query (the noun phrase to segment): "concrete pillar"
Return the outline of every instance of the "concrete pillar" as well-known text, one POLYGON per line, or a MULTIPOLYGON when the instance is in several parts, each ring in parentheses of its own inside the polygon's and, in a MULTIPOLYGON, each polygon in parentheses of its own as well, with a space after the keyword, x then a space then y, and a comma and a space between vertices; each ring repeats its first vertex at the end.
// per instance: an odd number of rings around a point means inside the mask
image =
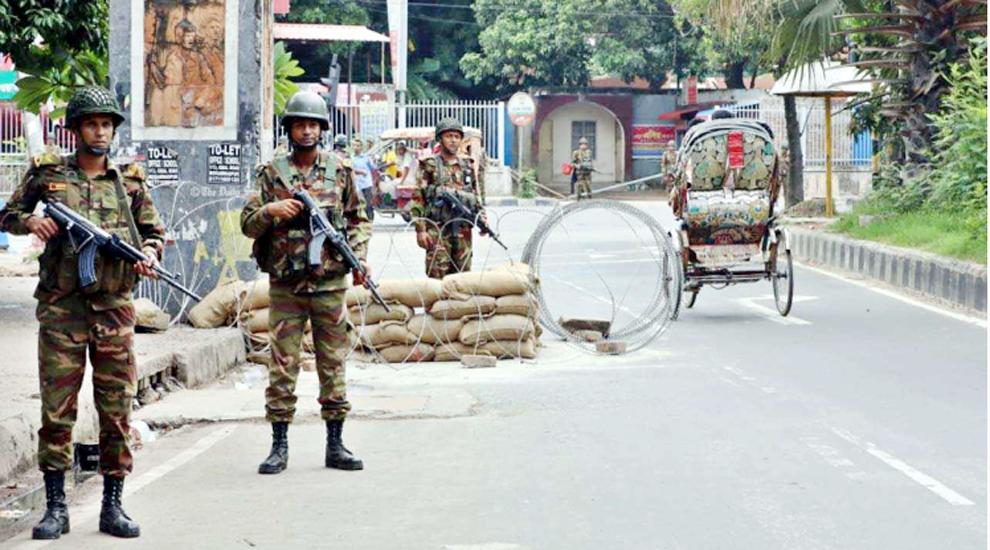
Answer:
MULTIPOLYGON (((250 257, 251 243, 240 232, 239 213, 252 186, 254 167, 272 153, 271 30, 273 22, 270 0, 220 0, 184 3, 171 0, 111 0, 110 73, 127 119, 119 131, 119 144, 114 154, 118 161, 144 164, 153 198, 169 233, 164 260, 165 268, 179 273, 186 284, 203 296, 219 284, 235 278, 253 279, 257 271, 250 257)), ((137 294, 151 298, 173 315, 181 315, 191 306, 186 299, 163 284, 144 282, 137 294)))

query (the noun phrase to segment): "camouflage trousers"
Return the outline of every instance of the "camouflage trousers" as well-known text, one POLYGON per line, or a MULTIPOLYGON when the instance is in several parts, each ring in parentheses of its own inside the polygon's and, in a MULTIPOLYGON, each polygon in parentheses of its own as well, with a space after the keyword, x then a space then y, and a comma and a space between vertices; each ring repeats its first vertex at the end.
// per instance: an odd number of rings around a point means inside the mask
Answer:
POLYGON ((426 273, 428 277, 435 279, 442 279, 445 275, 470 271, 472 259, 472 224, 461 222, 454 224, 447 224, 444 228, 441 235, 441 228, 430 226, 427 231, 435 245, 426 251, 426 273))
POLYGON ((133 304, 99 311, 93 309, 88 299, 80 295, 70 295, 52 303, 39 303, 36 314, 39 323, 39 372, 42 408, 42 426, 39 432, 38 466, 43 470, 68 470, 72 464, 72 432, 77 416, 78 395, 82 386, 88 349, 90 362, 93 366, 94 399, 99 419, 100 473, 107 476, 122 477, 131 472, 133 459, 128 445, 130 413, 137 383, 136 359, 133 351, 135 312, 133 304))
POLYGON ((297 400, 295 389, 300 368, 299 359, 307 318, 312 324, 317 373, 319 378, 321 414, 324 420, 344 420, 351 407, 346 397, 345 365, 344 358, 348 350, 348 339, 344 305, 344 290, 313 293, 295 293, 290 286, 274 284, 270 286, 270 303, 269 326, 271 337, 271 359, 269 363, 269 385, 266 391, 266 417, 269 422, 292 422, 295 413, 297 400))
POLYGON ((592 187, 591 172, 581 172, 579 171, 576 179, 577 187, 577 199, 579 200, 583 198, 592 198, 592 187))

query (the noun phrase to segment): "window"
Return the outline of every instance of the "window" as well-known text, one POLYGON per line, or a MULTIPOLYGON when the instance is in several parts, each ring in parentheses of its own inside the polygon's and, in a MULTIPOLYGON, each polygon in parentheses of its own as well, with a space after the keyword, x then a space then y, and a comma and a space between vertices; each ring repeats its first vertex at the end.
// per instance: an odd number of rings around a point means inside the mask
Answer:
POLYGON ((589 141, 589 149, 593 154, 596 150, 596 121, 572 121, 572 150, 577 150, 579 146, 578 142, 583 137, 589 141))

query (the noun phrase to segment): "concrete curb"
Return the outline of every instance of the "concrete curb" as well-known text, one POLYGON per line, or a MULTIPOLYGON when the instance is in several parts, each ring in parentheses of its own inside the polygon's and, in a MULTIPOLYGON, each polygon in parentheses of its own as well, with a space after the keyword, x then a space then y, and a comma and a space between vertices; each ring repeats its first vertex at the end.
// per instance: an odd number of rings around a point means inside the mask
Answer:
POLYGON ((847 271, 932 298, 983 313, 987 313, 987 267, 979 264, 951 259, 933 254, 873 242, 856 240, 840 235, 788 226, 792 238, 791 249, 795 260, 804 261, 847 271))
MULTIPOLYGON (((237 327, 211 330, 200 330, 189 327, 177 327, 160 334, 136 334, 135 352, 138 356, 139 389, 156 382, 163 376, 173 375, 189 387, 201 385, 246 360, 246 348, 242 333, 237 327)), ((20 414, 0 420, 0 484, 35 465, 37 458, 37 432, 40 427, 40 413, 20 414)), ((91 377, 87 375, 80 393, 78 417, 73 435, 73 441, 95 441, 98 437, 98 420, 92 401, 91 377)))

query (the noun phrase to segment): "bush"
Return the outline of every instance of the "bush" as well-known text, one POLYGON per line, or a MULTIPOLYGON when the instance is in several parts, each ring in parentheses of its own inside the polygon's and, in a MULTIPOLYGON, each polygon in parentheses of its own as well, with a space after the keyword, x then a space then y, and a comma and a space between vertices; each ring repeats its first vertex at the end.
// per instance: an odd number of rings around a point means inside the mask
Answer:
POLYGON ((517 191, 516 195, 521 198, 532 198, 536 196, 536 188, 535 183, 537 178, 535 169, 526 169, 519 175, 517 191))

